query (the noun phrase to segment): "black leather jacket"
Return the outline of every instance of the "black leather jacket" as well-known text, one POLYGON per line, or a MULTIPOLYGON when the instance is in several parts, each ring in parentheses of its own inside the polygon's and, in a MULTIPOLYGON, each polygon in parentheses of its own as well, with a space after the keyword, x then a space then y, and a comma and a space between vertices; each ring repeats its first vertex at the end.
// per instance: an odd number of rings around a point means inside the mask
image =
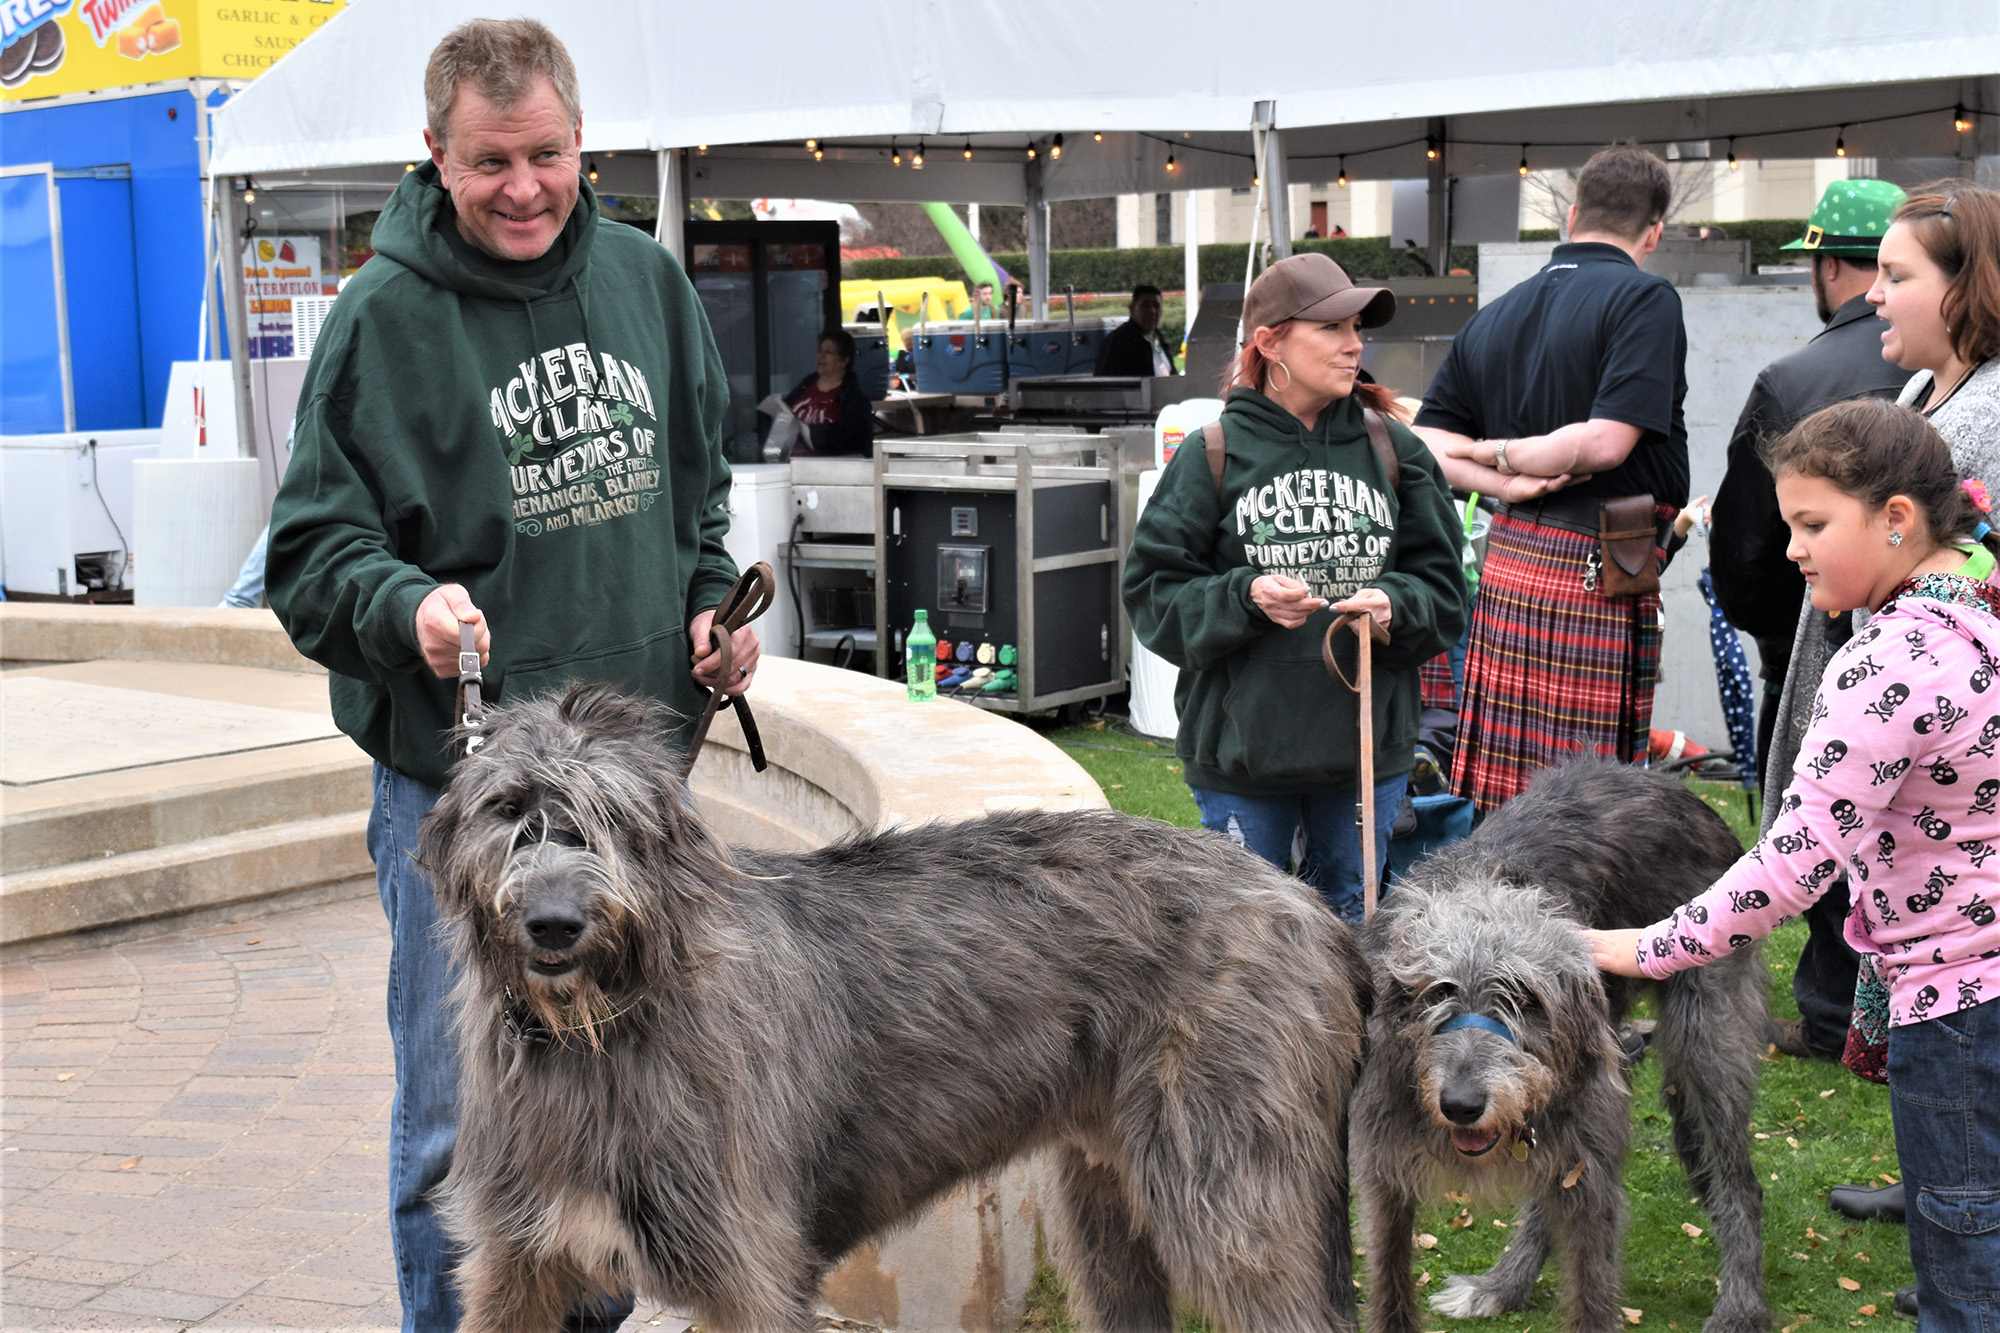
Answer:
POLYGON ((1795 564, 1785 556, 1790 533, 1778 510, 1773 478, 1757 454, 1761 439, 1783 433, 1812 412, 1837 402, 1869 396, 1895 399, 1911 374, 1881 358, 1880 324, 1863 296, 1847 301, 1807 346, 1770 364, 1757 376, 1728 446, 1726 474, 1714 498, 1710 553, 1711 574, 1718 600, 1731 624, 1757 639, 1769 675, 1772 656, 1787 660, 1806 586, 1795 564))

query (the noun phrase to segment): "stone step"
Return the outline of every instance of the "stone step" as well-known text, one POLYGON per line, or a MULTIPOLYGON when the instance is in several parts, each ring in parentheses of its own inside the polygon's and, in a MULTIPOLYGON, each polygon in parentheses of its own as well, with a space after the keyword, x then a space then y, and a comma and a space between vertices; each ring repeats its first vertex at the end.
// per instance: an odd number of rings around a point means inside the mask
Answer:
POLYGON ((0 876, 0 948, 69 933, 234 905, 371 876, 372 868, 365 845, 366 809, 272 824, 94 859, 0 876))
POLYGON ((12 875, 129 854, 303 820, 367 810, 371 799, 371 767, 367 757, 345 741, 286 747, 283 751, 172 766, 179 779, 152 789, 141 787, 41 809, 19 809, 25 802, 17 797, 0 823, 0 874, 12 875))

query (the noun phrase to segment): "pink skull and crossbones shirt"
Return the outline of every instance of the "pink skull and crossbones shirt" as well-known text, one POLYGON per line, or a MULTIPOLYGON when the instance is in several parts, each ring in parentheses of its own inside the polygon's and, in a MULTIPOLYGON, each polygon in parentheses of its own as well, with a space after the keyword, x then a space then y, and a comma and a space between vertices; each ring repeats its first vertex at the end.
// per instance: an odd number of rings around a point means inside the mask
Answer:
POLYGON ((1928 575, 1905 582, 1828 666, 1780 813, 1765 837, 1710 889, 1642 933, 1638 960, 1647 976, 1658 979, 1758 940, 1808 906, 1845 871, 1853 903, 1844 934, 1857 951, 1876 954, 1890 993, 1890 1024, 1903 1026, 2000 996, 2000 721, 2000 588, 1956 575, 1928 575))

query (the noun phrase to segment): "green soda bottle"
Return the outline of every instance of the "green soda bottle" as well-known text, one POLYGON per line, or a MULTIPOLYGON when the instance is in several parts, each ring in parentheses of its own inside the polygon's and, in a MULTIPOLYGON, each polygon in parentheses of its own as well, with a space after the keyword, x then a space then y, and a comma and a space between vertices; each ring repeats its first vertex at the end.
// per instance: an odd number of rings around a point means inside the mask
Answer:
POLYGON ((913 702, 932 701, 936 696, 936 638, 929 625, 926 611, 918 608, 915 612, 915 622, 905 641, 908 699, 913 702))

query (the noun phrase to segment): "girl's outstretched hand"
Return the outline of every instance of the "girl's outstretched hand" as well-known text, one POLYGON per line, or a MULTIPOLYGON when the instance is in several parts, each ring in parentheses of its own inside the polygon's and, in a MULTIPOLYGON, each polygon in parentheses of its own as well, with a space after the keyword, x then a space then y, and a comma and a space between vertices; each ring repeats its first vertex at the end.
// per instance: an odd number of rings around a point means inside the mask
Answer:
POLYGON ((1601 971, 1625 977, 1640 978, 1644 976, 1639 966, 1637 953, 1639 942, 1643 932, 1637 929, 1607 930, 1581 929, 1580 933, 1591 948, 1594 963, 1601 971))

